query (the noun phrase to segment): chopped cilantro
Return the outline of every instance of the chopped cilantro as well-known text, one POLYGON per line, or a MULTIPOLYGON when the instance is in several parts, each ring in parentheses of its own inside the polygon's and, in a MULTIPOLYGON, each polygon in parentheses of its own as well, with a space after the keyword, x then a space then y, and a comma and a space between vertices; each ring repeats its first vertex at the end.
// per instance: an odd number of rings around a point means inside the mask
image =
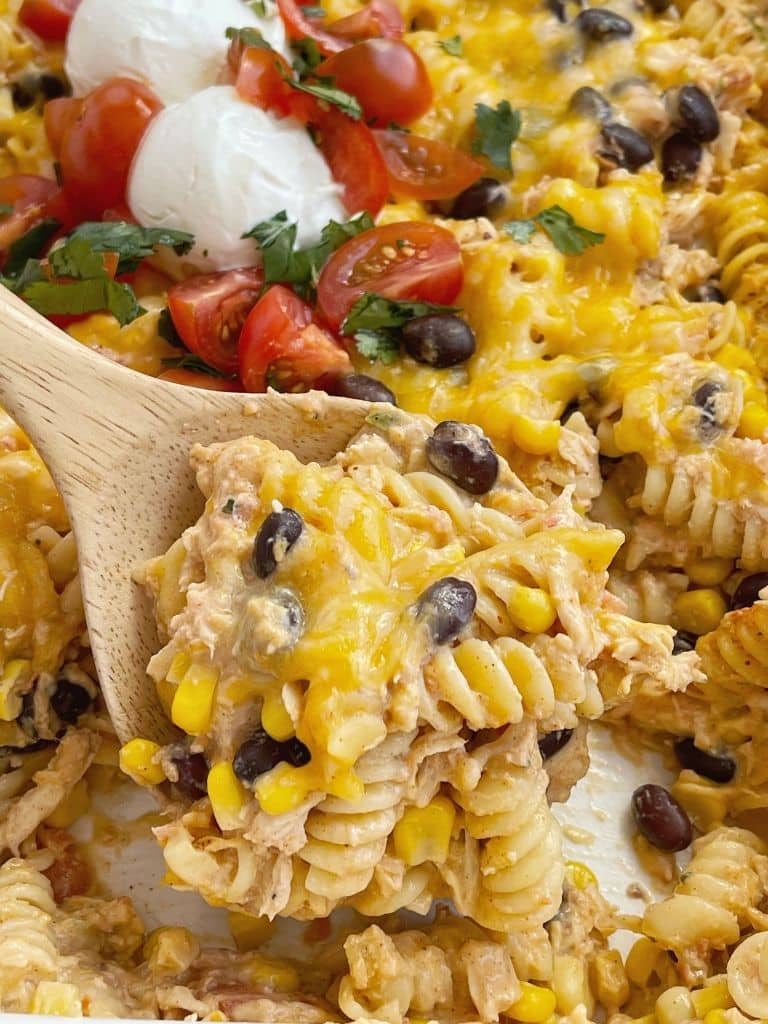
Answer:
POLYGON ((577 224, 571 214, 559 206, 555 205, 543 210, 532 219, 511 221, 504 224, 503 228, 516 242, 525 243, 530 241, 537 224, 546 232, 558 250, 566 255, 580 255, 589 247, 603 243, 606 234, 592 231, 577 224))
POLYGON ((558 250, 565 254, 576 255, 583 253, 586 248, 602 243, 606 237, 604 233, 592 231, 577 224, 571 214, 558 205, 554 205, 543 210, 534 218, 547 233, 558 250))
POLYGON ((386 364, 394 362, 400 351, 400 328, 410 320, 433 313, 456 313, 456 307, 442 306, 424 302, 392 300, 373 293, 365 293, 352 307, 342 325, 342 334, 353 335, 359 353, 372 361, 380 361, 386 364))
POLYGON ((288 82, 296 89, 306 93, 325 103, 338 107, 341 111, 353 120, 360 120, 363 114, 361 106, 356 97, 342 90, 335 87, 333 79, 329 78, 317 78, 311 82, 295 80, 278 68, 283 76, 284 80, 288 82))
POLYGON ((530 219, 508 221, 502 225, 504 231, 512 237, 518 243, 526 243, 530 241, 536 229, 536 224, 534 220, 530 219))
POLYGON ((444 51, 450 55, 458 57, 463 56, 463 43, 461 35, 456 35, 448 39, 439 41, 439 44, 444 51))
POLYGON ((260 245, 266 285, 278 282, 294 284, 297 291, 306 291, 314 287, 322 267, 333 252, 346 241, 360 233, 373 227, 373 221, 369 214, 363 212, 343 223, 331 221, 322 229, 320 241, 317 245, 303 250, 294 251, 297 229, 296 224, 289 220, 286 211, 281 211, 269 220, 258 224, 242 237, 253 237, 260 245))
POLYGON ((244 47, 254 47, 262 49, 273 50, 271 46, 264 38, 260 30, 253 27, 247 27, 239 28, 231 26, 226 29, 225 35, 227 39, 241 43, 244 47))
POLYGON ((249 6, 256 15, 261 17, 265 17, 267 13, 264 0, 250 0, 249 6))
POLYGON ((27 285, 21 293, 21 297, 39 312, 45 315, 79 315, 104 309, 114 315, 121 325, 129 323, 143 312, 131 288, 104 276, 67 282, 40 280, 27 285))
POLYGON ((290 45, 295 54, 292 65, 296 73, 301 77, 314 70, 322 61, 323 57, 316 42, 308 37, 294 42, 290 45))
POLYGON ((208 364, 195 354, 186 352, 182 355, 166 358, 162 360, 162 364, 168 368, 175 368, 184 369, 214 377, 221 378, 226 378, 226 375, 208 364))
POLYGON ((58 220, 51 218, 46 218, 31 228, 23 235, 9 246, 8 253, 3 273, 10 278, 16 277, 24 270, 28 260, 33 260, 39 257, 47 244, 61 226, 58 220))
POLYGON ((120 221, 112 222, 86 222, 79 225, 69 236, 67 246, 78 240, 85 240, 94 253, 113 252, 119 256, 118 273, 130 272, 136 268, 142 259, 153 254, 158 247, 165 246, 172 248, 178 255, 183 255, 190 251, 194 243, 194 236, 188 232, 162 228, 145 228, 136 224, 120 221))
POLYGON ((494 109, 482 103, 475 104, 475 125, 476 135, 472 145, 473 151, 483 155, 495 166, 507 170, 512 170, 510 147, 517 138, 521 127, 521 116, 518 110, 513 110, 507 100, 503 100, 494 109))
POLYGON ((234 510, 235 504, 235 500, 230 497, 222 507, 221 511, 225 514, 231 515, 234 510))
POLYGON ((0 203, 0 217, 4 218, 10 215, 13 211, 13 205, 5 203, 0 203))

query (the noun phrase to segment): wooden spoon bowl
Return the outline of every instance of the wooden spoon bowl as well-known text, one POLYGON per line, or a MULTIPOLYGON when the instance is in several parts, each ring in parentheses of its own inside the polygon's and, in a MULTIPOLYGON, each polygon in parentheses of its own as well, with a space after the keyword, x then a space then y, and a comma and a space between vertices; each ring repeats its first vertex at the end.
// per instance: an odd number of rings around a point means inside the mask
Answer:
POLYGON ((119 365, 80 345, 6 290, 0 288, 0 402, 23 428, 45 461, 63 497, 75 533, 86 616, 92 650, 106 704, 121 742, 138 735, 166 743, 174 734, 145 668, 159 645, 149 598, 132 582, 131 573, 143 561, 162 552, 198 517, 204 504, 189 464, 189 450, 195 442, 206 444, 252 434, 267 439, 306 462, 329 460, 361 427, 371 407, 367 403, 319 395, 247 395, 205 391, 147 377, 119 365))

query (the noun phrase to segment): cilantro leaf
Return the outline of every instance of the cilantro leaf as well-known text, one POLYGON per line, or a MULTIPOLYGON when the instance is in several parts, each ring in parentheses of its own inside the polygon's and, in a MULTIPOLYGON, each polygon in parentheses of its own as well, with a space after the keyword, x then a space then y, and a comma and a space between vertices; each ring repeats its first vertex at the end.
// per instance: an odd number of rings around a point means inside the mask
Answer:
POLYGON ((308 37, 291 43, 291 47, 295 55, 292 65, 297 74, 301 77, 314 70, 322 61, 323 57, 316 42, 308 37))
POLYGON ((456 35, 448 39, 439 41, 439 45, 447 54, 458 57, 463 56, 463 43, 461 35, 456 35))
POLYGON ((226 38, 233 42, 237 41, 245 47, 254 47, 262 49, 272 50, 273 48, 264 38, 260 30, 254 27, 246 27, 238 28, 230 25, 225 32, 226 38))
POLYGON ((131 288, 107 277, 103 276, 71 282, 55 282, 40 280, 27 285, 21 292, 21 297, 39 312, 45 315, 79 315, 100 310, 106 310, 116 317, 121 326, 127 324, 144 312, 139 305, 131 288))
POLYGON ((356 332, 354 336, 355 343, 359 354, 373 362, 380 361, 386 365, 391 364, 396 361, 400 351, 400 340, 396 333, 389 329, 377 330, 369 330, 365 329, 356 332))
POLYGON ((51 270, 55 277, 73 278, 78 280, 105 277, 103 257, 83 238, 75 238, 71 237, 63 245, 50 252, 48 259, 51 270))
POLYGON ((221 372, 204 361, 198 356, 186 351, 183 355, 163 359, 162 364, 167 368, 177 368, 184 369, 218 378, 226 378, 226 375, 221 372))
POLYGON ((51 218, 46 218, 35 225, 9 246, 4 272, 8 278, 16 277, 24 270, 28 260, 32 260, 39 257, 46 245, 61 226, 58 220, 51 218))
POLYGON ((244 238, 254 238, 260 247, 263 264, 265 284, 291 281, 294 264, 294 247, 297 231, 297 223, 289 221, 287 213, 284 209, 269 220, 259 223, 243 235, 244 238))
POLYGON ((249 6, 254 13, 258 16, 262 17, 266 16, 266 8, 264 0, 250 0, 249 6))
POLYGON ((502 225, 503 230, 514 239, 517 243, 526 243, 530 241, 536 229, 536 222, 532 219, 528 220, 527 219, 508 221, 502 225))
POLYGON ((114 222, 84 222, 72 231, 68 238, 67 245, 76 240, 85 240, 94 252, 114 252, 119 256, 118 273, 133 271, 142 259, 153 254, 159 246, 171 247, 178 255, 183 255, 190 251, 194 243, 194 236, 188 232, 164 228, 146 228, 128 222, 116 221, 114 222))
POLYGON ((306 93, 325 103, 338 107, 341 111, 353 120, 361 120, 363 114, 361 105, 355 96, 335 87, 333 78, 318 78, 310 83, 305 81, 296 81, 279 68, 285 81, 289 82, 295 89, 306 93))
POLYGON ((10 215, 13 211, 13 205, 5 203, 0 203, 0 217, 4 218, 10 215))
POLYGON ((569 255, 580 255, 589 247, 597 245, 603 242, 605 238, 605 233, 592 231, 577 224, 571 214, 558 205, 554 205, 543 210, 534 218, 550 237, 553 243, 560 252, 569 255))
POLYGON ((457 313, 458 307, 447 306, 417 301, 389 299, 378 294, 366 292, 351 308, 341 327, 343 335, 356 335, 363 331, 376 331, 386 328, 398 328, 415 318, 435 313, 457 313))
POLYGON ((472 147, 474 152, 484 155, 494 166, 507 170, 512 170, 510 147, 517 138, 521 127, 521 117, 520 112, 511 108, 509 101, 503 100, 494 109, 482 103, 475 104, 475 121, 476 137, 473 141, 472 147))

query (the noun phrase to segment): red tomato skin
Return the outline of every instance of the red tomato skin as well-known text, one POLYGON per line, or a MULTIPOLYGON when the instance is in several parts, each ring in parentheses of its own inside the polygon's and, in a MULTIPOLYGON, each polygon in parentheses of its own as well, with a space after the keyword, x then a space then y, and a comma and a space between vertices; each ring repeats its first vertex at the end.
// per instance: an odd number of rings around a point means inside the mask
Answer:
POLYGON ((389 194, 389 185, 386 165, 370 128, 361 121, 354 121, 335 107, 323 110, 318 103, 314 117, 310 119, 315 131, 315 140, 329 166, 334 179, 343 185, 342 200, 348 212, 354 214, 364 210, 375 216, 381 210, 389 194))
POLYGON ((158 375, 159 379, 177 384, 209 390, 238 393, 243 391, 242 386, 237 378, 220 377, 180 367, 173 367, 165 370, 158 375))
POLYGON ((278 9, 283 20, 289 40, 297 40, 309 38, 316 42, 321 53, 325 56, 338 52, 349 45, 346 40, 331 34, 305 15, 300 4, 293 0, 277 0, 278 9))
POLYGON ((84 218, 98 219, 106 209, 121 205, 124 201, 130 166, 147 126, 162 107, 160 100, 144 84, 125 78, 113 78, 102 84, 86 97, 79 114, 64 131, 60 149, 60 162, 63 184, 73 204, 84 218))
POLYGON ((393 299, 417 300, 439 304, 451 304, 460 292, 463 282, 463 265, 459 246, 453 235, 445 229, 434 224, 421 222, 401 222, 373 228, 344 243, 330 258, 321 272, 318 284, 318 309, 325 322, 335 331, 339 330, 352 305, 367 291, 393 299))
POLYGON ((236 90, 242 98, 263 109, 269 110, 281 117, 292 116, 304 124, 308 123, 316 106, 314 98, 291 87, 285 76, 291 78, 293 73, 287 61, 278 53, 255 47, 245 47, 240 55, 236 78, 236 90))
POLYGON ((195 275, 172 286, 168 292, 168 308, 175 327, 187 348, 213 367, 226 375, 234 375, 238 367, 238 339, 247 315, 259 298, 263 282, 263 275, 260 268, 242 268, 223 272, 195 275))
POLYGON ((450 145, 442 142, 404 132, 389 130, 375 130, 374 136, 387 167, 390 191, 396 199, 415 198, 423 201, 453 198, 480 178, 485 172, 484 164, 450 145))
POLYGON ((405 32, 405 25, 401 12, 391 0, 372 0, 358 11, 329 25, 329 31, 336 36, 355 41, 372 38, 401 39, 405 32))
POLYGON ((19 11, 19 21, 25 26, 46 41, 55 42, 63 42, 66 37, 72 17, 81 0, 24 0, 19 11))
POLYGON ((60 190, 56 182, 37 175, 11 175, 0 180, 0 203, 9 205, 13 208, 12 212, 0 219, 0 251, 5 250, 36 223, 46 217, 56 217, 55 202, 60 190))
POLYGON ((55 157, 59 157, 63 140, 68 130, 80 114, 83 106, 83 99, 71 97, 57 97, 47 102, 43 108, 44 126, 49 145, 55 157))
POLYGON ((278 377, 283 391, 305 390, 327 373, 351 372, 351 363, 346 352, 333 337, 313 322, 313 310, 289 289, 279 284, 270 288, 251 311, 242 330, 239 347, 241 378, 246 392, 259 393, 266 391, 273 373, 278 377))
POLYGON ((432 104, 433 93, 426 67, 420 57, 404 42, 391 39, 376 38, 360 42, 326 59, 316 70, 317 76, 333 78, 336 86, 354 95, 359 100, 368 123, 375 127, 385 127, 392 123, 409 124, 425 114, 432 104))

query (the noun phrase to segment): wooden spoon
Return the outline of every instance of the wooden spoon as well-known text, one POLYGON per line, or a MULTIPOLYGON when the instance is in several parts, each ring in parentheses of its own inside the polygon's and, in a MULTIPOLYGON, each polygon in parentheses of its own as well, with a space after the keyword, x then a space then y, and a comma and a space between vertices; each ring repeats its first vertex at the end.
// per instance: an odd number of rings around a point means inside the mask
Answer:
POLYGON ((75 534, 89 636, 102 690, 118 736, 124 742, 137 735, 165 742, 174 734, 145 669, 150 657, 159 647, 149 600, 132 581, 131 573, 142 561, 164 551, 202 512, 203 501, 188 462, 192 444, 228 440, 248 434, 266 438, 305 461, 330 459, 359 430, 370 407, 366 403, 317 395, 244 395, 195 389, 144 376, 102 357, 70 338, 9 292, 0 288, 0 402, 25 430, 46 463, 64 499, 75 534))

